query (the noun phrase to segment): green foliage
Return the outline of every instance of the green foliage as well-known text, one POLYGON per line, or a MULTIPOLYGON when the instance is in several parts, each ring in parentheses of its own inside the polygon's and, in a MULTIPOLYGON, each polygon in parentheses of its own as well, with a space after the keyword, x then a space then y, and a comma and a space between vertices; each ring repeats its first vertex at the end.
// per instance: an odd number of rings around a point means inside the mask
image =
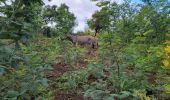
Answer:
POLYGON ((89 20, 87 21, 89 22, 87 22, 90 27, 90 28, 95 29, 96 26, 98 26, 102 27, 103 30, 107 31, 109 27, 110 23, 109 16, 110 15, 109 8, 108 7, 104 7, 99 11, 95 12, 92 16, 93 19, 89 20))
MULTIPOLYGON (((168 20, 166 12, 159 11, 159 10, 154 8, 150 5, 145 5, 147 6, 142 7, 140 11, 139 10, 139 14, 135 17, 135 21, 136 19, 137 23, 139 23, 138 27, 139 27, 141 31, 140 33, 146 36, 146 39, 145 39, 147 43, 151 43, 154 42, 159 43, 165 40, 165 37, 168 32, 168 26, 167 26, 169 21, 168 20), (147 12, 147 16, 146 14, 147 12)), ((166 6, 167 5, 162 5, 162 7, 166 6)))
POLYGON ((19 69, 18 69, 10 74, 7 74, 3 76, 2 75, 0 80, 1 84, 1 90, 0 88, 1 94, 0 92, 1 99, 11 99, 15 100, 20 99, 26 99, 37 98, 41 99, 45 97, 46 94, 42 92, 46 92, 47 91, 46 88, 48 87, 48 83, 47 79, 43 78, 43 71, 47 69, 42 67, 37 68, 28 66, 20 66, 19 69))
POLYGON ((58 14, 56 10, 57 6, 53 5, 55 6, 48 6, 50 5, 46 6, 45 7, 43 10, 43 17, 45 21, 47 24, 54 21, 56 16, 58 16, 58 14))
POLYGON ((10 4, 5 0, 0 0, 0 27, 0 39, 0 51, 0 99, 10 99, 14 100, 27 99, 53 99, 53 94, 49 87, 49 80, 46 79, 44 72, 52 70, 51 65, 58 62, 66 64, 73 69, 51 81, 55 83, 58 89, 73 93, 79 93, 83 95, 85 99, 100 100, 135 99, 148 100, 157 98, 160 99, 169 99, 169 93, 169 55, 170 49, 168 40, 169 40, 169 0, 141 0, 144 2, 138 5, 134 4, 128 0, 124 0, 124 2, 120 4, 106 0, 91 0, 97 2, 96 5, 102 8, 93 14, 92 19, 88 19, 88 24, 91 29, 86 29, 85 32, 77 32, 80 34, 93 34, 92 30, 99 26, 103 29, 97 37, 98 39, 99 47, 96 51, 90 49, 87 53, 85 49, 77 45, 73 46, 70 42, 63 40, 66 32, 72 32, 73 28, 75 25, 75 16, 69 11, 69 7, 63 3, 59 7, 55 6, 45 6, 44 9, 42 0, 31 0, 27 1, 23 0, 12 0, 10 4), (34 33, 39 33, 41 32, 51 38, 47 38, 37 34, 31 35, 34 33), (81 62, 84 63, 83 68, 85 69, 75 70, 80 67, 81 62), (48 27, 49 22, 55 25, 55 27, 48 27), (95 58, 94 56, 90 53, 95 53, 95 58))
POLYGON ((76 23, 75 22, 76 16, 75 18, 74 14, 69 11, 69 7, 65 4, 61 4, 59 7, 55 6, 47 6, 45 7, 43 13, 44 11, 43 15, 44 19, 47 24, 50 23, 55 24, 55 28, 51 28, 51 34, 56 37, 63 37, 64 34, 70 32, 74 31, 73 30, 73 26, 74 27, 76 23))
POLYGON ((161 68, 157 66, 161 66, 161 64, 157 62, 160 62, 161 60, 161 58, 157 56, 157 52, 161 49, 161 46, 153 47, 152 46, 150 47, 146 46, 148 45, 140 44, 131 44, 127 46, 128 47, 124 49, 123 55, 124 63, 128 62, 127 63, 128 65, 136 68, 139 68, 140 71, 145 71, 143 72, 147 71, 152 72, 158 72, 156 71, 161 70, 161 68), (151 63, 153 64, 150 64, 151 63))
MULTIPOLYGON (((0 59, 1 57, 0 63, 1 75, 0 84, 1 86, 0 91, 0 95, 1 99, 11 99, 15 100, 22 99, 30 99, 37 98, 41 99, 45 98, 45 92, 49 92, 45 89, 48 87, 48 83, 47 79, 44 78, 44 70, 48 68, 43 66, 45 65, 40 65, 37 67, 33 65, 31 65, 31 59, 27 59, 28 56, 23 53, 23 50, 17 50, 18 48, 24 46, 21 44, 27 45, 28 47, 29 39, 31 34, 29 33, 36 33, 40 28, 42 24, 41 21, 42 21, 40 16, 38 15, 40 14, 43 3, 41 0, 32 0, 27 1, 21 0, 14 0, 10 2, 6 0, 4 1, 0 1, 1 8, 0 13, 1 13, 0 20, 0 26, 2 26, 0 29, 0 38, 4 40, 0 41, 1 42, 0 49, 0 59), (10 42, 6 41, 6 39, 10 39, 10 42)), ((25 50, 29 49, 25 46, 25 50)))
POLYGON ((1 65, 5 64, 6 66, 0 68, 5 68, 6 73, 2 73, 1 75, 0 84, 1 86, 0 91, 1 91, 0 95, 1 99, 16 99, 14 100, 21 99, 39 99, 52 98, 53 95, 52 95, 51 91, 47 89, 49 87, 48 83, 49 84, 48 80, 44 77, 44 72, 48 70, 52 70, 51 65, 54 62, 55 56, 58 52, 59 45, 56 43, 57 39, 51 39, 38 35, 40 36, 35 36, 32 40, 31 38, 30 47, 22 46, 20 51, 16 51, 11 53, 11 48, 3 48, 7 51, 5 52, 1 52, 1 58, 2 56, 1 65), (17 68, 12 64, 16 64, 17 68), (40 44, 44 44, 45 45, 40 45, 40 44))
POLYGON ((70 73, 68 73, 56 79, 57 85, 59 88, 59 89, 64 90, 70 90, 68 89, 72 90, 76 90, 75 91, 81 88, 82 88, 82 86, 87 82, 87 78, 88 74, 87 76, 87 71, 81 70, 77 70, 79 71, 74 71, 70 73))
POLYGON ((45 64, 52 64, 52 63, 54 60, 56 56, 56 54, 60 54, 59 53, 60 46, 58 40, 55 38, 48 38, 44 37, 41 35, 36 35, 31 41, 30 45, 32 46, 28 47, 22 47, 23 53, 27 56, 27 60, 30 61, 27 63, 35 66, 37 66, 45 64), (37 38, 38 37, 40 38, 37 38))
POLYGON ((111 2, 107 1, 101 1, 103 2, 98 2, 96 5, 99 7, 105 6, 109 4, 111 2))
POLYGON ((56 23, 55 28, 56 26, 56 30, 58 33, 62 33, 63 34, 64 33, 71 32, 75 24, 75 19, 76 19, 74 15, 75 14, 70 13, 69 11, 69 7, 67 5, 63 4, 57 9, 59 16, 58 15, 55 19, 56 23))
POLYGON ((1 9, 0 11, 2 14, 0 18, 0 24, 2 27, 0 29, 1 29, 0 36, 1 39, 13 39, 16 44, 17 47, 19 41, 25 43, 25 44, 28 43, 28 39, 30 34, 28 33, 36 33, 35 29, 36 29, 40 28, 41 24, 41 20, 36 20, 41 18, 38 15, 41 11, 42 1, 40 0, 36 1, 32 1, 26 2, 22 0, 14 0, 11 4, 7 5, 7 1, 1 2, 1 9))
POLYGON ((1 70, 0 73, 3 74, 6 72, 11 72, 13 69, 18 67, 18 64, 22 62, 22 63, 25 62, 24 57, 16 53, 16 50, 14 50, 11 48, 4 46, 0 46, 0 60, 1 58, 0 62, 0 66, 1 70))
MULTIPOLYGON (((162 84, 168 83, 164 81, 161 81, 160 76, 167 77, 167 72, 163 72, 161 66, 164 65, 169 66, 169 62, 167 60, 169 56, 167 54, 163 56, 163 48, 165 44, 163 44, 167 38, 169 31, 168 24, 169 20, 168 11, 166 10, 163 11, 162 9, 167 9, 168 1, 165 0, 161 1, 154 1, 144 2, 144 4, 137 5, 133 4, 127 0, 125 0, 122 4, 118 4, 110 2, 97 0, 92 1, 98 1, 97 5, 102 8, 100 11, 96 12, 93 15, 92 19, 88 20, 88 24, 93 30, 97 25, 97 24, 101 25, 103 30, 100 34, 98 39, 99 43, 99 47, 97 51, 97 59, 95 59, 95 62, 89 62, 86 69, 79 73, 84 73, 83 75, 77 74, 73 72, 68 73, 61 77, 59 83, 59 87, 66 90, 79 89, 84 93, 84 99, 100 100, 107 99, 105 100, 124 99, 146 99, 146 100, 158 98, 166 98, 169 97, 165 94, 161 95, 163 89, 169 92, 169 87, 166 86, 168 85, 162 86, 162 84), (152 92, 150 97, 148 96, 149 92, 152 92), (163 65, 162 62, 163 57, 166 61, 166 63, 163 59, 163 65), (77 78, 79 76, 82 78, 77 78), (81 85, 79 84, 81 81, 81 85), (68 76, 71 75, 71 77, 68 76)), ((168 45, 165 52, 169 52, 168 45)))
POLYGON ((75 47, 69 48, 66 52, 64 56, 65 63, 72 65, 77 64, 79 60, 80 61, 83 57, 84 59, 84 49, 77 45, 75 47))

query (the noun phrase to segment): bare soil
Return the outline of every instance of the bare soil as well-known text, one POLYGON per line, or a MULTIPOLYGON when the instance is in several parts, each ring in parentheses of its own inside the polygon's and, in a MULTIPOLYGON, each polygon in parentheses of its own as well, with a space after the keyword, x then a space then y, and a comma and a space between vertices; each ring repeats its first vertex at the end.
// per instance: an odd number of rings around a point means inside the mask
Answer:
POLYGON ((58 63, 58 64, 53 65, 53 71, 48 73, 47 76, 48 79, 51 79, 56 78, 62 75, 66 72, 69 71, 70 68, 68 68, 70 67, 65 64, 58 63))
POLYGON ((84 96, 79 96, 77 95, 72 93, 68 93, 60 91, 56 91, 54 100, 84 100, 83 97, 84 96))
MULTIPOLYGON (((59 77, 68 72, 73 70, 70 65, 61 63, 62 62, 59 62, 53 65, 53 70, 47 74, 47 78, 51 80, 52 81, 58 77, 59 77)), ((93 60, 97 59, 97 53, 95 49, 88 48, 84 48, 86 49, 85 53, 85 57, 84 59, 80 59, 75 66, 74 70, 76 70, 83 69, 87 67, 88 61, 84 60, 86 59, 89 60, 93 60)), ((72 93, 65 92, 60 90, 55 87, 51 86, 53 88, 55 88, 55 96, 54 100, 84 100, 83 97, 84 96, 80 96, 76 94, 72 93)), ((148 82, 152 84, 156 84, 156 75, 151 73, 147 75, 146 74, 146 78, 148 82)), ((93 82, 97 80, 93 75, 91 75, 88 77, 88 81, 90 82, 93 82)), ((133 72, 134 74, 133 69, 127 69, 126 72, 129 77, 130 77, 133 72)), ((58 55, 56 59, 59 60, 63 61, 61 60, 64 58, 63 55, 58 55)), ((109 75, 108 71, 104 70, 105 75, 108 76, 109 76, 109 75)))
MULTIPOLYGON (((69 66, 71 65, 64 64, 60 62, 57 63, 53 65, 53 69, 52 71, 47 73, 46 77, 50 80, 52 81, 58 77, 59 77, 68 72, 74 70, 69 66)), ((54 100, 83 100, 83 96, 80 96, 76 94, 72 93, 68 93, 57 89, 55 86, 51 85, 52 88, 55 88, 55 95, 54 100)), ((86 67, 88 63, 89 62, 84 60, 87 59, 91 59, 96 57, 97 56, 96 51, 95 49, 89 48, 85 48, 86 50, 85 54, 85 58, 78 61, 77 65, 76 63, 76 68, 73 68, 76 70, 84 68, 86 68, 86 67)), ((56 60, 58 60, 62 61, 63 57, 64 59, 63 55, 58 55, 56 58, 56 60)))

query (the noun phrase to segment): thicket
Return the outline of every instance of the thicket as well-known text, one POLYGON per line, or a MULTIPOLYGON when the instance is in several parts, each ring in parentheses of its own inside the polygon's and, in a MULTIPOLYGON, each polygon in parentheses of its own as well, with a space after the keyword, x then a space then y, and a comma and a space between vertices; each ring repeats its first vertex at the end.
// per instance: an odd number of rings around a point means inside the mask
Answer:
POLYGON ((51 65, 56 61, 56 55, 63 55, 63 60, 56 62, 59 62, 67 64, 74 69, 78 64, 80 60, 86 60, 87 64, 87 68, 69 72, 60 77, 56 78, 53 82, 60 90, 67 91, 83 95, 85 99, 99 100, 128 99, 139 99, 143 100, 158 99, 170 99, 170 79, 169 75, 170 61, 170 20, 169 12, 170 2, 167 0, 142 0, 140 4, 135 4, 132 2, 125 0, 121 5, 114 2, 106 1, 94 0, 101 9, 92 15, 92 19, 89 19, 87 23, 91 29, 87 29, 85 34, 92 34, 92 31, 98 24, 101 28, 98 36, 99 47, 97 50, 97 56, 93 58, 86 58, 85 49, 78 46, 73 47, 69 41, 62 40, 65 32, 71 32, 75 23, 75 18, 73 14, 69 12, 69 8, 64 3, 60 7, 54 6, 44 6, 42 0, 10 0, 12 1, 4 0, 0 0, 0 70, 0 99, 12 99, 16 100, 21 99, 53 99, 53 92, 49 86, 49 80, 46 79, 44 72, 52 69, 51 65), (47 26, 48 23, 56 24, 52 28, 47 26), (51 38, 44 37, 39 34, 44 34, 51 38))
POLYGON ((86 70, 76 71, 65 75, 57 79, 58 86, 62 89, 67 90, 77 90, 81 91, 86 99, 98 100, 129 99, 139 99, 143 100, 158 99, 169 99, 169 93, 170 89, 169 80, 170 56, 169 49, 170 30, 169 28, 170 24, 169 11, 169 6, 170 2, 167 0, 144 0, 139 4, 135 4, 127 0, 124 0, 124 3, 118 4, 114 2, 99 0, 91 0, 97 2, 97 6, 101 7, 101 10, 94 13, 92 19, 89 19, 87 23, 89 24, 90 28, 94 29, 98 24, 101 28, 99 34, 97 35, 99 44, 99 48, 97 50, 97 59, 89 62, 86 70))
POLYGON ((48 81, 44 73, 52 69, 52 64, 54 63, 55 57, 61 50, 60 46, 62 46, 59 41, 59 38, 53 38, 55 37, 49 38, 44 37, 40 34, 44 34, 50 36, 50 33, 48 32, 48 28, 44 28, 49 24, 48 21, 54 21, 52 20, 47 20, 53 18, 57 24, 56 27, 61 29, 54 30, 60 31, 60 35, 67 31, 70 31, 74 25, 74 19, 75 19, 74 15, 70 13, 68 8, 64 3, 59 7, 55 7, 44 6, 44 2, 41 0, 0 0, 0 58, 0 99, 3 100, 9 99, 10 100, 20 100, 25 99, 29 100, 34 99, 53 99, 53 92, 49 88, 49 79, 48 81), (65 19, 61 20, 64 15, 66 15, 65 19), (61 27, 64 21, 66 25, 61 27), (55 15, 57 11, 58 15, 55 15), (67 17, 72 17, 70 18, 67 17))

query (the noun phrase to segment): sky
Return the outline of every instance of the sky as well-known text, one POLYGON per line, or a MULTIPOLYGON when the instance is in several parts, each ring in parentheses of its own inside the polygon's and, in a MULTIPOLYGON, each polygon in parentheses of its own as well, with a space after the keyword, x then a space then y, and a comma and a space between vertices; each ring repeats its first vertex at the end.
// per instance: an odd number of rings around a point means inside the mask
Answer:
MULTIPOLYGON (((48 0, 44 0, 45 4, 48 5, 55 5, 59 6, 60 4, 64 3, 68 6, 69 6, 70 13, 71 12, 75 14, 73 15, 75 15, 77 19, 76 18, 77 25, 74 29, 74 32, 81 31, 82 31, 86 28, 88 27, 86 23, 86 20, 91 18, 93 13, 98 10, 100 9, 94 4, 96 3, 89 0, 52 0, 50 3, 48 0)), ((118 3, 120 3, 124 0, 112 0, 115 1, 118 3)), ((140 1, 138 0, 132 0, 135 1, 140 1)))

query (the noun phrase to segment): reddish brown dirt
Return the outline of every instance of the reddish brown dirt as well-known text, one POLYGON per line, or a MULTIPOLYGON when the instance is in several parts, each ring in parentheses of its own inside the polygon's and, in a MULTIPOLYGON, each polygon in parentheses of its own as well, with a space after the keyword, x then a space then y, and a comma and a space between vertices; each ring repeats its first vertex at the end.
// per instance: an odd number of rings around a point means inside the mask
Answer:
POLYGON ((83 60, 79 60, 79 61, 76 66, 76 69, 81 69, 86 68, 86 67, 88 63, 88 62, 83 60))
POLYGON ((97 53, 95 49, 87 48, 86 49, 86 57, 93 57, 93 58, 97 56, 97 53))
MULTIPOLYGON (((58 63, 53 65, 53 70, 51 72, 47 73, 47 78, 51 80, 56 79, 56 78, 61 76, 65 73, 70 71, 73 69, 70 66, 70 65, 60 63, 61 62, 58 62, 58 63)), ((55 96, 54 100, 83 100, 83 96, 79 96, 73 93, 68 93, 61 91, 57 89, 55 89, 55 96)), ((86 49, 85 55, 85 59, 89 59, 93 58, 97 56, 96 51, 96 50, 88 48, 84 48, 86 49)), ((74 67, 76 67, 75 70, 79 69, 86 68, 86 67, 88 63, 88 62, 83 59, 79 60, 76 66, 74 67)), ((63 61, 61 60, 64 58, 63 55, 58 55, 56 58, 57 61, 63 61)), ((52 85, 51 87, 53 88, 57 88, 56 87, 52 85)))
MULTIPOLYGON (((47 78, 51 80, 52 80, 58 77, 71 70, 68 65, 59 63, 54 65, 53 66, 53 71, 47 74, 47 78)), ((75 95, 77 94, 63 92, 59 90, 55 90, 56 92, 55 91, 55 96, 54 100, 83 100, 83 96, 81 96, 75 95)), ((52 83, 51 86, 52 88, 56 88, 55 85, 54 87, 52 83)))
POLYGON ((151 84, 156 84, 157 82, 156 83, 157 78, 155 73, 150 73, 147 75, 146 76, 147 81, 151 84))
POLYGON ((64 93, 60 91, 57 91, 55 96, 54 100, 84 100, 82 96, 79 96, 75 94, 69 93, 64 93))
POLYGON ((58 63, 58 64, 53 65, 53 71, 47 74, 47 78, 50 79, 58 77, 62 75, 66 72, 70 70, 69 66, 68 66, 65 64, 58 63))
MULTIPOLYGON (((56 79, 58 77, 59 77, 65 73, 71 71, 72 69, 69 65, 60 63, 58 63, 53 65, 53 70, 47 74, 47 78, 51 80, 56 79)), ((58 90, 55 86, 53 87, 52 85, 52 88, 56 88, 55 91, 55 96, 54 100, 83 100, 83 96, 80 96, 73 93, 69 93, 58 90)), ((82 59, 78 61, 77 65, 75 65, 75 70, 79 69, 86 68, 86 67, 88 63, 88 62, 84 60, 87 59, 91 59, 95 60, 96 56, 97 58, 97 53, 95 49, 85 48, 86 50, 85 55, 85 59, 82 59)), ((156 79, 155 74, 150 74, 146 75, 146 77, 149 83, 154 84, 156 83, 156 79)), ((97 80, 93 75, 89 75, 88 80, 89 82, 93 82, 97 80)), ((133 70, 134 69, 127 69, 126 71, 129 76, 134 73, 133 70)), ((56 57, 57 61, 62 61, 63 57, 64 59, 63 55, 59 55, 56 57)), ((105 75, 108 76, 109 76, 109 75, 108 71, 104 70, 105 75)))

